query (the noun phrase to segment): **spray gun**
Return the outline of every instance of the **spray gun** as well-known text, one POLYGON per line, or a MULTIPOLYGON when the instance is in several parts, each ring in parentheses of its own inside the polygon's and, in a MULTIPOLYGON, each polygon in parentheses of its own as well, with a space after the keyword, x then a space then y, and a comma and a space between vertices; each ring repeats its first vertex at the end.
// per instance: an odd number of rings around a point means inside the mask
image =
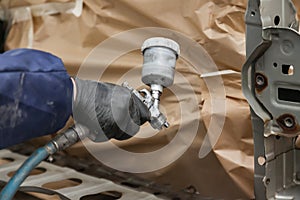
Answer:
POLYGON ((166 38, 159 37, 155 37, 146 40, 143 44, 141 50, 143 54, 144 58, 143 66, 142 71, 142 82, 149 86, 150 86, 151 90, 143 89, 138 92, 138 91, 130 87, 127 82, 123 83, 123 86, 129 89, 146 105, 149 110, 151 116, 150 121, 151 126, 155 129, 161 130, 163 126, 167 128, 169 127, 169 125, 166 118, 159 108, 160 97, 163 91, 163 87, 168 87, 172 85, 174 80, 174 77, 176 61, 180 53, 180 48, 178 44, 174 41, 166 38))
MULTIPOLYGON (((138 92, 138 91, 130 87, 127 83, 123 83, 123 86, 131 90, 148 108, 151 116, 150 123, 153 128, 160 130, 163 126, 168 127, 169 125, 165 116, 160 112, 159 107, 160 97, 164 88, 172 85, 174 80, 174 76, 176 61, 180 53, 179 45, 171 39, 155 37, 157 38, 151 38, 145 41, 141 49, 144 56, 144 60, 142 72, 142 80, 146 85, 150 86, 151 90, 143 89, 138 92)), ((58 151, 65 149, 79 141, 81 139, 86 138, 90 131, 84 126, 78 124, 66 130, 63 134, 59 135, 43 147, 36 150, 22 165, 0 193, 0 200, 11 200, 20 186, 32 170, 41 162, 50 155, 58 151)))

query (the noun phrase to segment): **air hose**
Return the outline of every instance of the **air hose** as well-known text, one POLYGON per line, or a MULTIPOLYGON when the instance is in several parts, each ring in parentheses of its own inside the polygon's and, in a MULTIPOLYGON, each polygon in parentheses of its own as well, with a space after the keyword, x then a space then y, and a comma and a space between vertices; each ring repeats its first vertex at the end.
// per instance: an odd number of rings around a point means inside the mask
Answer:
POLYGON ((56 137, 51 141, 43 147, 38 148, 21 166, 14 175, 9 181, 3 189, 0 194, 0 200, 11 200, 23 182, 28 176, 32 170, 36 167, 45 159, 49 156, 59 151, 67 148, 76 143, 81 139, 83 139, 87 136, 88 132, 87 128, 81 125, 77 125, 70 128, 66 131, 56 137))

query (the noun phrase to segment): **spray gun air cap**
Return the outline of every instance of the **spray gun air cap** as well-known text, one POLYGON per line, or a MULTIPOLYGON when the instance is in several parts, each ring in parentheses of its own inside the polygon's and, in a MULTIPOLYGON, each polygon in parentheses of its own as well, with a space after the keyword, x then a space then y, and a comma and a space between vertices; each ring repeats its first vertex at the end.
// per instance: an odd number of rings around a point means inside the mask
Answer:
POLYGON ((164 87, 167 87, 173 84, 174 80, 174 77, 176 61, 180 53, 180 49, 179 44, 174 41, 170 39, 161 37, 155 37, 146 40, 143 44, 141 50, 143 52, 144 58, 142 73, 142 81, 147 85, 160 85, 164 87))

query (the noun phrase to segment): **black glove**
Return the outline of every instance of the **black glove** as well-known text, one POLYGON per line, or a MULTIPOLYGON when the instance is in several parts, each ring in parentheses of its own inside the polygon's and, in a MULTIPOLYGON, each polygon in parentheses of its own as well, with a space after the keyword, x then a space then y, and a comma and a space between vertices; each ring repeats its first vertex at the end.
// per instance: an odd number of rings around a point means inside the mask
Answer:
POLYGON ((76 122, 86 126, 90 131, 89 138, 96 142, 104 141, 113 138, 120 140, 128 139, 138 132, 140 126, 150 119, 150 114, 147 108, 131 91, 124 87, 108 83, 104 83, 86 80, 82 80, 77 78, 75 79, 76 87, 76 97, 73 103, 73 116, 76 122))

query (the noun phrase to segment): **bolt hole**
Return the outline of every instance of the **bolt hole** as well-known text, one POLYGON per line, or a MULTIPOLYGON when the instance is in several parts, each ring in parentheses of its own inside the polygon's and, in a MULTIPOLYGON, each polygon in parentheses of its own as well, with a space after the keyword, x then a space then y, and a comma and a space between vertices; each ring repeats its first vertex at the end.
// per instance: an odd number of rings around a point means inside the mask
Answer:
POLYGON ((251 15, 252 17, 256 15, 255 11, 251 11, 251 15))
POLYGON ((276 68, 278 65, 276 62, 272 64, 274 65, 273 66, 276 68))
POLYGON ((278 141, 281 137, 279 135, 276 135, 275 137, 278 141))
POLYGON ((256 76, 256 81, 257 85, 261 86, 265 84, 264 83, 265 81, 263 76, 259 75, 256 76))
POLYGON ((274 23, 277 27, 278 26, 280 22, 280 18, 277 14, 277 17, 276 15, 274 19, 274 23))
POLYGON ((284 119, 284 123, 286 127, 290 128, 294 126, 294 121, 291 117, 287 117, 284 119))
POLYGON ((259 165, 262 166, 266 163, 266 161, 265 157, 261 156, 259 156, 257 160, 259 165))

